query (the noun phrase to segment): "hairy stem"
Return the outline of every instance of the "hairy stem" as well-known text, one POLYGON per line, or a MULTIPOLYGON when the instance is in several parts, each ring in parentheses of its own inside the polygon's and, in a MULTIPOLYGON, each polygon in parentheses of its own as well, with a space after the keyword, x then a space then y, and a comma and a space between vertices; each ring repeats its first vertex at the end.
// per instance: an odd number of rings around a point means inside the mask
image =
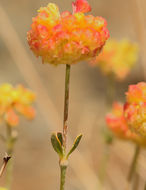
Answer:
POLYGON ((132 161, 130 169, 128 175, 127 181, 130 183, 131 182, 136 169, 136 166, 140 152, 140 146, 138 145, 136 145, 134 156, 132 161))
MULTIPOLYGON (((68 116, 69 100, 69 89, 70 73, 70 65, 67 64, 66 66, 65 83, 65 90, 64 107, 64 111, 63 128, 63 142, 64 156, 66 153, 67 138, 68 124, 68 116)), ((66 172, 68 164, 68 161, 67 160, 63 158, 60 162, 60 169, 61 173, 60 178, 60 190, 64 190, 65 188, 65 182, 66 172)))
POLYGON ((68 166, 64 166, 60 165, 60 173, 61 171, 60 176, 60 190, 64 190, 65 188, 65 180, 67 167, 68 166))
POLYGON ((68 123, 67 125, 68 120, 68 116, 69 100, 69 89, 70 73, 70 65, 67 64, 66 66, 66 70, 65 83, 65 91, 64 106, 64 113, 63 128, 63 145, 64 149, 66 149, 67 139, 68 123))

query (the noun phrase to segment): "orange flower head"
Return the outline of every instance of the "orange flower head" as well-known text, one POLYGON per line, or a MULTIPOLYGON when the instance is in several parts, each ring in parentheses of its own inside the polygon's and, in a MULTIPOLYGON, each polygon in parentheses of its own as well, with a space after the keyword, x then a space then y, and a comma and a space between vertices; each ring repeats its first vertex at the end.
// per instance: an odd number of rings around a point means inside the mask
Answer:
POLYGON ((111 113, 107 114, 106 118, 106 122, 108 126, 113 133, 117 136, 124 139, 130 139, 134 137, 135 136, 134 133, 132 133, 129 129, 123 114, 123 105, 117 102, 116 101, 113 105, 111 113))
POLYGON ((47 7, 41 7, 39 11, 37 17, 33 18, 33 22, 31 26, 31 30, 27 34, 28 43, 30 48, 37 57, 41 57, 43 63, 48 63, 56 65, 59 64, 72 64, 76 63, 80 61, 91 59, 99 53, 106 41, 109 37, 109 33, 106 27, 107 25, 105 20, 101 17, 95 17, 91 15, 86 16, 84 13, 88 12, 92 9, 86 0, 77 0, 72 3, 73 10, 73 14, 67 11, 60 13, 58 7, 54 3, 49 3, 47 7))
POLYGON ((91 61, 91 65, 95 66, 97 65, 105 75, 113 75, 119 80, 123 80, 129 73, 131 69, 134 65, 136 62, 138 58, 138 48, 137 44, 133 43, 132 44, 129 40, 125 40, 117 41, 113 39, 112 40, 108 40, 102 51, 99 55, 100 56, 96 56, 96 58, 91 61))
POLYGON ((129 88, 128 92, 126 93, 127 97, 127 102, 125 103, 124 110, 124 114, 127 122, 130 127, 131 130, 133 130, 139 134, 146 136, 146 84, 145 82, 141 82, 135 85, 130 85, 129 88))
POLYGON ((4 121, 10 126, 16 127, 19 123, 19 117, 17 113, 19 113, 23 115, 27 118, 30 119, 34 118, 35 114, 35 110, 31 106, 35 99, 35 97, 34 93, 29 90, 25 88, 21 85, 19 85, 15 87, 9 84, 4 84, 0 86, 0 121, 4 121))
POLYGON ((131 132, 131 129, 130 131, 129 126, 124 116, 124 107, 121 103, 115 102, 113 105, 111 113, 107 114, 106 118, 106 122, 111 131, 118 137, 125 140, 129 140, 134 142, 142 146, 146 146, 146 138, 144 138, 135 133, 136 132, 131 132))
POLYGON ((127 102, 130 103, 136 103, 138 104, 142 102, 146 102, 146 83, 144 82, 139 82, 138 84, 134 85, 130 85, 127 93, 126 94, 127 102))

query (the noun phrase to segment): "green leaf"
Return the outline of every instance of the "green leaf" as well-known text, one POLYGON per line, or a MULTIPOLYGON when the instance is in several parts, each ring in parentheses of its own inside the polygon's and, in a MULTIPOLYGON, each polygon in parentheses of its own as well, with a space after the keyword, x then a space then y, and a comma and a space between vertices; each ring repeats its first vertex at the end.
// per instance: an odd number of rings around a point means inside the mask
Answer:
POLYGON ((60 157, 63 157, 63 150, 59 139, 56 133, 53 133, 51 137, 51 142, 54 149, 58 154, 60 157))
POLYGON ((69 157, 72 152, 76 149, 79 144, 80 141, 82 137, 82 133, 81 135, 77 136, 72 147, 67 155, 67 159, 69 157))
POLYGON ((0 190, 8 190, 6 188, 0 187, 0 190))
POLYGON ((62 146, 63 144, 63 137, 61 132, 57 132, 57 136, 61 144, 62 146))

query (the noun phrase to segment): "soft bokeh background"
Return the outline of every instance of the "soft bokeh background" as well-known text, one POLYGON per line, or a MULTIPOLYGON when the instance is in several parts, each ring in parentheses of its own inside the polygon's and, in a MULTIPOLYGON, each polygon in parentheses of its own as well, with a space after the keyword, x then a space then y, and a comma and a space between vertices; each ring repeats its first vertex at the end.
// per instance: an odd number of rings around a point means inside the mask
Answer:
MULTIPOLYGON (((41 6, 46 6, 49 1, 45 0, 0 0, 0 84, 7 82, 14 84, 22 83, 36 92, 37 100, 35 106, 37 110, 37 116, 33 122, 28 122, 22 119, 19 128, 19 139, 15 148, 15 164, 14 173, 13 190, 45 190, 50 189, 55 190, 59 189, 59 173, 58 158, 56 154, 53 150, 50 143, 50 135, 52 131, 61 130, 62 126, 64 91, 64 78, 65 66, 62 65, 57 67, 49 65, 42 65, 40 60, 35 57, 29 49, 26 39, 26 34, 30 27, 32 17, 36 15, 37 9, 41 6)), ((101 130, 104 124, 104 116, 107 112, 106 103, 106 96, 107 80, 97 68, 92 68, 86 63, 81 63, 71 67, 71 86, 70 97, 69 120, 69 141, 72 141, 78 133, 83 133, 83 138, 78 150, 73 153, 70 162, 67 175, 66 189, 71 190, 94 190, 98 189, 98 171, 104 150, 104 145, 101 130)), ((146 15, 146 4, 145 0, 88 0, 92 7, 92 14, 105 17, 107 19, 110 36, 118 39, 127 38, 140 44, 140 58, 138 63, 129 76, 122 82, 116 84, 117 100, 124 101, 124 93, 127 89, 129 84, 143 81, 146 61, 145 49, 146 49, 145 27, 146 15)), ((122 141, 116 140, 111 149, 111 155, 109 163, 105 190, 123 190, 126 183, 125 179, 133 155, 134 145, 122 141)), ((139 169, 140 183, 140 189, 144 189, 144 183, 146 179, 146 169, 145 150, 142 150, 138 165, 139 169)), ((71 0, 52 0, 53 3, 57 3, 61 10, 71 10, 71 0)), ((1 161, 5 151, 5 147, 0 142, 0 157, 1 161)), ((4 182, 4 175, 0 182, 1 187, 4 182)), ((4 128, 2 125, 0 131, 3 132, 4 128)))

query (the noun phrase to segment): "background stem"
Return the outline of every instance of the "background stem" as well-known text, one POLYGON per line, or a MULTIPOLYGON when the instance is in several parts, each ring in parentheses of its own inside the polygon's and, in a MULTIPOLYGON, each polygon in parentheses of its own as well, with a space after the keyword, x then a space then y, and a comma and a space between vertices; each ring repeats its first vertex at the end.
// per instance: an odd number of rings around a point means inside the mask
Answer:
POLYGON ((133 190, 139 190, 140 177, 138 173, 136 172, 133 186, 133 190))
POLYGON ((7 164, 8 164, 8 160, 9 161, 11 157, 9 157, 6 153, 6 155, 3 159, 3 163, 1 168, 0 169, 0 177, 2 177, 2 176, 7 164))
POLYGON ((146 184, 145 182, 144 189, 145 190, 146 190, 146 184))
MULTIPOLYGON (((14 140, 13 142, 12 134, 12 130, 11 126, 7 125, 7 137, 6 141, 7 151, 8 155, 11 156, 13 152, 14 140)), ((6 170, 6 186, 7 190, 10 190, 11 188, 12 177, 13 163, 13 159, 11 159, 8 164, 6 170)))
POLYGON ((132 179, 135 172, 136 166, 140 152, 140 146, 138 145, 136 145, 134 156, 132 161, 128 176, 127 180, 129 181, 127 182, 131 182, 132 179))
POLYGON ((109 158, 110 150, 110 144, 105 144, 103 156, 100 164, 99 172, 99 176, 102 186, 104 184, 104 180, 106 177, 107 171, 107 167, 109 158))

